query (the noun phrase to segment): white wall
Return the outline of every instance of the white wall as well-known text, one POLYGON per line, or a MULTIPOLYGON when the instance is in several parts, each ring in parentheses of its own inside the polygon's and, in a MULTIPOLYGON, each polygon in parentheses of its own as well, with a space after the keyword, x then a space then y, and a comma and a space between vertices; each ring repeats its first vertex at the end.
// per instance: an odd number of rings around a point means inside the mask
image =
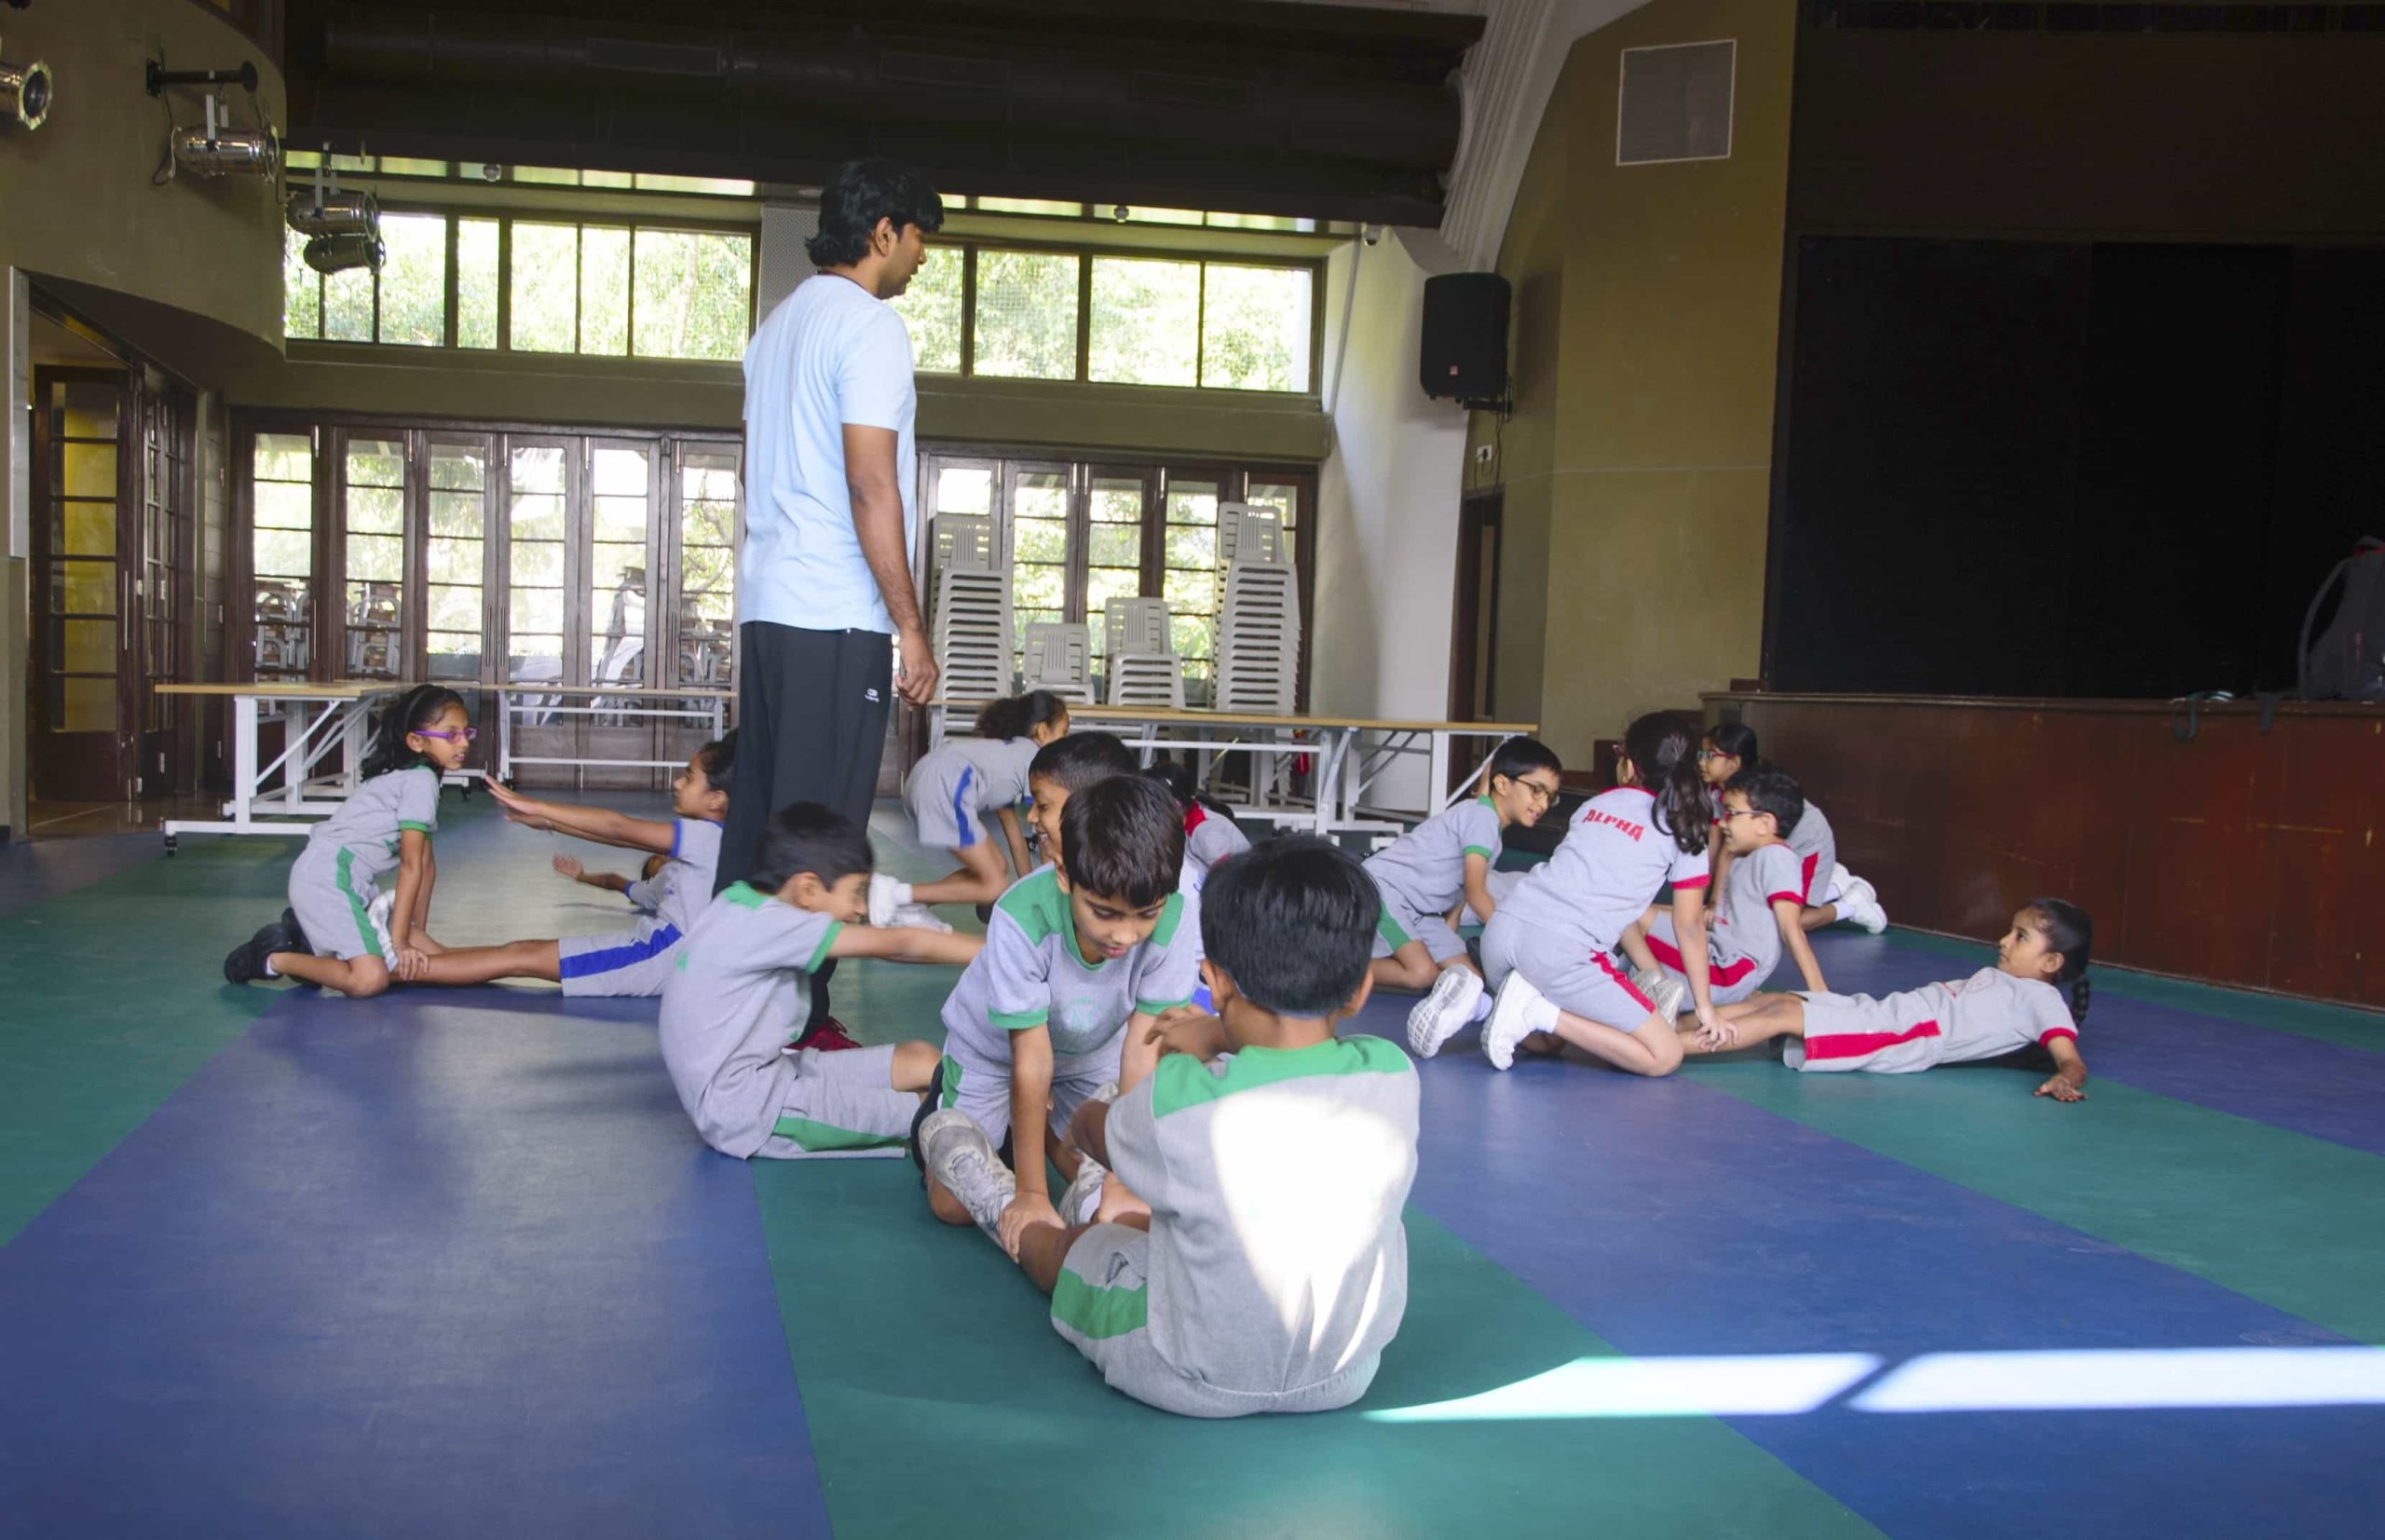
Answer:
MULTIPOLYGON (((1324 394, 1335 439, 1320 472, 1311 691, 1312 707, 1320 714, 1437 718, 1447 714, 1457 535, 1466 416, 1455 404, 1425 399, 1417 380, 1424 271, 1403 240, 1388 234, 1372 247, 1355 240, 1337 250, 1328 261, 1324 394)), ((1396 785, 1411 797, 1422 791, 1421 763, 1414 782, 1396 785)))

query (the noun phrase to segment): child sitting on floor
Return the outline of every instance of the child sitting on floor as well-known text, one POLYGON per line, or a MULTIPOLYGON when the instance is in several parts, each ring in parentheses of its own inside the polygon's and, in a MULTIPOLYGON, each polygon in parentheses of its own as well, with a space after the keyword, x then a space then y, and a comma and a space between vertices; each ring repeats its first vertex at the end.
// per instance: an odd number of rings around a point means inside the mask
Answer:
POLYGON ((1829 994, 1765 994, 1723 1009, 1717 1026, 1681 1029, 1685 1053, 1721 1053, 1785 1036, 1784 1058, 1792 1068, 1814 1072, 1851 1070, 1899 1074, 2041 1047, 2052 1056, 2056 1071, 2034 1094, 2066 1102, 2083 1100, 2087 1071, 2077 1047, 2077 1030, 2088 1010, 2092 923, 2086 912, 2063 900, 2041 897, 2018 910, 1998 947, 1998 962, 1966 978, 1878 997, 1829 994))
MULTIPOLYGON (((1798 823, 1804 808, 1797 783, 1785 771, 1761 762, 1738 772, 1729 783, 1715 828, 1721 843, 1716 865, 1728 853, 1727 879, 1708 939, 1710 997, 1718 1006, 1749 999, 1766 982, 1786 948, 1810 991, 1828 988, 1801 921, 1803 906, 1798 859, 1783 836, 1798 823)), ((1670 912, 1652 906, 1622 939, 1622 948, 1647 971, 1633 981, 1676 1015, 1686 994, 1685 970, 1670 912)))
POLYGON ((620 848, 651 852, 663 863, 656 873, 635 883, 611 873, 588 874, 575 856, 556 855, 553 867, 574 880, 624 893, 640 913, 633 931, 549 939, 527 939, 484 947, 456 947, 427 960, 411 982, 469 986, 513 976, 559 982, 566 996, 654 996, 673 974, 687 935, 712 897, 735 752, 733 732, 697 750, 673 780, 673 818, 668 822, 530 798, 492 779, 487 789, 512 822, 620 848))
POLYGON ((1090 1100, 1075 1113, 1072 1140, 1139 1194, 1141 1211, 1117 1212, 1105 1192, 1098 1223, 1041 1219, 1015 1231, 1002 1221, 1013 1190, 983 1131, 956 1111, 926 1119, 920 1139, 937 1176, 1051 1298, 1050 1321, 1119 1391, 1163 1411, 1200 1417, 1329 1411, 1364 1395, 1404 1316, 1408 1262, 1401 1212, 1415 1173, 1420 1093, 1413 1066, 1395 1044, 1370 1035, 1336 1039, 1336 1023, 1360 1011, 1371 988, 1367 965, 1381 899, 1356 862, 1321 839, 1277 839, 1216 867, 1205 890, 1206 974, 1221 1014, 1174 1013, 1149 1032, 1165 1056, 1111 1102, 1090 1100))
POLYGON ((1499 903, 1489 880, 1509 825, 1533 825, 1560 789, 1561 762, 1553 751, 1535 740, 1515 737, 1498 746, 1481 778, 1481 794, 1432 817, 1364 861, 1382 895, 1383 911, 1370 971, 1376 986, 1401 989, 1443 991, 1470 1007, 1479 989, 1479 980, 1442 979, 1449 970, 1474 971, 1466 948, 1447 917, 1461 902, 1486 921, 1499 903))
POLYGON ((974 737, 948 739, 920 759, 905 782, 904 798, 921 844, 953 851, 960 869, 936 880, 911 885, 884 873, 874 877, 868 896, 870 920, 879 925, 935 923, 926 914, 907 912, 939 904, 992 905, 1016 875, 1023 877, 1031 869, 1016 808, 1028 792, 1029 765, 1045 745, 1069 733, 1068 703, 1048 690, 1038 690, 985 704, 976 717, 974 737), (1002 830, 1009 856, 991 840, 988 814, 1002 830))
POLYGON ((900 1154, 925 1092, 933 1084, 939 1056, 932 1043, 910 1042, 836 1052, 793 1046, 802 1034, 811 998, 809 974, 830 958, 857 957, 961 966, 974 959, 981 940, 947 932, 865 926, 866 887, 874 863, 867 838, 851 820, 817 803, 795 803, 768 822, 747 879, 729 885, 701 912, 661 991, 659 1045, 683 1106, 706 1143, 730 1156, 777 1158, 900 1154))
MULTIPOLYGON (((1015 1139, 1017 1178, 1000 1221, 1007 1233, 1028 1224, 1056 1222, 1043 1155, 1044 1129, 1063 1135, 1072 1112, 1109 1083, 1141 1077, 1155 1054, 1146 1030, 1161 1013, 1191 1002, 1198 976, 1192 934, 1198 901, 1177 890, 1182 856, 1181 820, 1164 787, 1132 774, 1109 779, 1066 797, 1054 863, 1015 884, 995 906, 982 952, 963 974, 944 1008, 946 1053, 938 1106, 974 1121, 991 1152, 1015 1139)), ((968 1224, 977 1218, 939 1179, 921 1150, 931 1208, 947 1223, 968 1224)), ((1065 1177, 1078 1174, 1076 1158, 1062 1152, 1065 1177)))
POLYGON ((1186 892, 1199 893, 1209 870, 1223 860, 1251 848, 1252 842, 1241 829, 1230 809, 1201 793, 1190 770, 1179 761, 1163 759, 1143 772, 1167 789, 1182 810, 1185 838, 1185 855, 1180 884, 1186 892))
POLYGON ((284 975, 357 999, 379 995, 391 982, 413 978, 427 960, 444 950, 428 935, 427 921, 437 873, 431 848, 443 774, 460 768, 475 737, 460 697, 450 689, 424 684, 408 691, 375 718, 361 786, 328 819, 313 827, 289 876, 289 907, 225 958, 224 974, 234 985, 284 975), (378 879, 395 870, 394 893, 383 894, 378 879))
MULTIPOLYGON (((1850 873, 1838 860, 1833 828, 1819 808, 1809 799, 1789 843, 1800 861, 1802 909, 1801 923, 1809 932, 1844 920, 1878 934, 1888 923, 1872 883, 1850 873)), ((1761 764, 1757 733, 1740 722, 1724 722, 1707 730, 1698 756, 1701 772, 1713 797, 1719 823, 1723 790, 1740 770, 1761 764)), ((1719 891, 1727 876, 1728 852, 1717 854, 1714 879, 1719 891)))

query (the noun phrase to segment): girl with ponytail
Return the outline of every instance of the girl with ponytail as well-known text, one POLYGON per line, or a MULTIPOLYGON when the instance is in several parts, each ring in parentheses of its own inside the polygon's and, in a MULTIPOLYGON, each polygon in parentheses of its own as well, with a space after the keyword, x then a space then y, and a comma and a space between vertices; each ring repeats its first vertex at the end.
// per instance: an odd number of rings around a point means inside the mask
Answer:
POLYGON ((2037 1047, 2051 1056, 2056 1070, 2034 1093, 2064 1103, 2083 1100, 2087 1071, 2076 1043, 2088 1008, 2092 925, 2085 911, 2060 898, 2037 898, 2019 908, 1997 947, 1997 964, 1962 979, 1877 997, 1813 993, 1761 995, 1722 1010, 1719 1027, 1683 1029, 1684 1046, 1692 1054, 1724 1052, 1777 1037, 1787 1038, 1783 1057, 1791 1067, 1807 1071, 1914 1072, 1942 1064, 1997 1057, 2037 1047))
POLYGON ((1031 866, 1016 807, 1027 797, 1029 766, 1042 747, 1070 731, 1068 702, 1046 689, 988 702, 979 712, 973 737, 949 739, 918 761, 906 781, 904 797, 921 844, 953 851, 960 867, 946 878, 914 886, 881 871, 873 877, 869 891, 870 922, 948 929, 926 906, 949 903, 988 906, 1001 897, 1015 874, 1024 877, 1031 866), (989 823, 1000 826, 1011 862, 990 838, 989 823))
POLYGON ((436 874, 431 849, 442 776, 461 767, 475 735, 460 697, 448 688, 427 685, 412 688, 375 717, 361 785, 333 816, 313 827, 289 879, 290 907, 226 958, 224 974, 235 985, 286 975, 356 998, 378 995, 393 981, 412 978, 442 947, 428 935, 427 921, 436 874), (383 895, 378 881, 394 870, 394 893, 383 895))
POLYGON ((1519 1046, 1551 1054, 1567 1043, 1633 1074, 1662 1076, 1678 1068, 1683 1054, 1673 1020, 1686 1003, 1703 1024, 1720 1025, 1710 1000, 1706 906, 1711 811, 1696 756, 1701 731, 1696 720, 1681 713, 1655 713, 1632 722, 1624 740, 1619 785, 1583 805, 1552 859, 1533 870, 1495 907, 1482 936, 1483 973, 1496 993, 1462 1007, 1460 991, 1435 991, 1411 1013, 1408 1035, 1417 1056, 1429 1057, 1470 1019, 1483 1019, 1482 1047, 1495 1068, 1507 1070, 1519 1046), (1672 920, 1685 965, 1686 982, 1663 979, 1652 955, 1632 957, 1642 972, 1629 973, 1612 954, 1668 884, 1672 920))

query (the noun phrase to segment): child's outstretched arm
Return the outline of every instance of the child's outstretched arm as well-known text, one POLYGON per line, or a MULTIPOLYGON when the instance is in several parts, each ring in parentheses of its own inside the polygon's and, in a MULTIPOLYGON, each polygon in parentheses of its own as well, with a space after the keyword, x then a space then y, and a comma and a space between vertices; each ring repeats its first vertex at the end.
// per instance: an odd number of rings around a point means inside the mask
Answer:
POLYGON ((1482 855, 1469 852, 1464 858, 1463 886, 1466 904, 1479 920, 1487 923, 1497 906, 1488 885, 1488 878, 1491 868, 1490 861, 1482 855))
POLYGON ((526 797, 493 778, 487 784, 491 793, 511 820, 532 827, 554 830, 601 844, 666 854, 672 851, 675 828, 675 823, 634 818, 610 810, 583 808, 526 797))
POLYGON ((414 941, 418 918, 426 918, 432 873, 429 837, 417 829, 402 829, 400 835, 400 863, 390 912, 390 941, 397 955, 390 960, 390 974, 401 981, 416 977, 427 955, 414 941))
POLYGON ((1154 1017, 1136 1016, 1135 1023, 1149 1023, 1138 1029, 1147 1044, 1140 1073, 1130 1074, 1125 1067, 1125 1055, 1122 1054, 1121 1088, 1129 1090, 1156 1065, 1158 1058, 1171 1053, 1188 1055, 1205 1062, 1231 1050, 1232 1045, 1220 1019, 1194 1005, 1179 1006, 1154 1017))
POLYGON ((997 818, 1002 829, 1011 855, 1014 876, 1024 878, 1032 868, 1023 828, 1015 808, 1005 805, 998 810, 997 818))
POLYGON ((1681 887, 1674 888, 1671 905, 1676 938, 1696 1015, 1702 1029, 1714 1029, 1719 1025, 1710 995, 1710 974, 1704 889, 1681 887))
POLYGON ((2085 1084, 2088 1072, 2074 1039, 2067 1036, 2054 1036, 2048 1039, 2046 1044, 2056 1064, 2056 1072, 2038 1086, 2034 1094, 2065 1102, 2076 1102, 2086 1098, 2085 1084))
POLYGON ((1804 908, 1800 900, 1780 897, 1769 905, 1789 953, 1795 961, 1807 989, 1814 992, 1828 992, 1822 971, 1806 937, 1801 920, 1804 908))
POLYGON ((1061 1222, 1049 1195, 1045 1150, 1054 1056, 1047 1026, 1038 1026, 1011 1033, 1011 1120, 1016 1192, 999 1221, 998 1237, 1006 1253, 1016 1259, 1020 1236, 1029 1226, 1061 1222))
POLYGON ((830 958, 857 957, 908 962, 967 966, 986 944, 983 936, 907 927, 846 926, 839 930, 829 947, 830 958))
POLYGON ((583 885, 616 893, 626 893, 632 885, 632 879, 613 872, 589 872, 577 857, 563 853, 552 856, 552 866, 557 873, 583 885))

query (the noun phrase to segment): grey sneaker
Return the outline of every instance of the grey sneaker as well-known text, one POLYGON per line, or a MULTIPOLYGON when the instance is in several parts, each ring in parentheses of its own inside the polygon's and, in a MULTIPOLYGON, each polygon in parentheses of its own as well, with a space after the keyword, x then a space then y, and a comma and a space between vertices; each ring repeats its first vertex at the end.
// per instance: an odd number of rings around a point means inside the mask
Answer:
POLYGON ((1484 988, 1484 980, 1469 968, 1454 966, 1442 970, 1429 993, 1412 1008, 1408 1019, 1408 1040, 1412 1052, 1420 1058, 1432 1058, 1453 1034, 1471 1023, 1484 988))
POLYGON ((1108 1172, 1089 1156, 1081 1156, 1081 1169, 1060 1197, 1056 1206, 1063 1227, 1072 1227, 1092 1222, 1108 1172))
POLYGON ((932 1113, 920 1124, 919 1141, 923 1162, 929 1173, 961 1203, 976 1224, 990 1238, 996 1237, 999 1218, 1015 1194, 1015 1177, 1002 1165, 988 1136, 967 1112, 953 1107, 932 1113))
POLYGON ((1634 971, 1630 983, 1653 1002, 1655 1012, 1669 1018, 1678 1017, 1688 1006, 1688 989, 1686 980, 1662 970, 1641 969, 1634 971))
POLYGON ((1481 1039, 1483 1051, 1495 1070, 1506 1070, 1512 1067, 1518 1044, 1533 1030, 1529 1018, 1544 997, 1519 972, 1511 973, 1497 994, 1492 1012, 1484 1025, 1481 1039))

